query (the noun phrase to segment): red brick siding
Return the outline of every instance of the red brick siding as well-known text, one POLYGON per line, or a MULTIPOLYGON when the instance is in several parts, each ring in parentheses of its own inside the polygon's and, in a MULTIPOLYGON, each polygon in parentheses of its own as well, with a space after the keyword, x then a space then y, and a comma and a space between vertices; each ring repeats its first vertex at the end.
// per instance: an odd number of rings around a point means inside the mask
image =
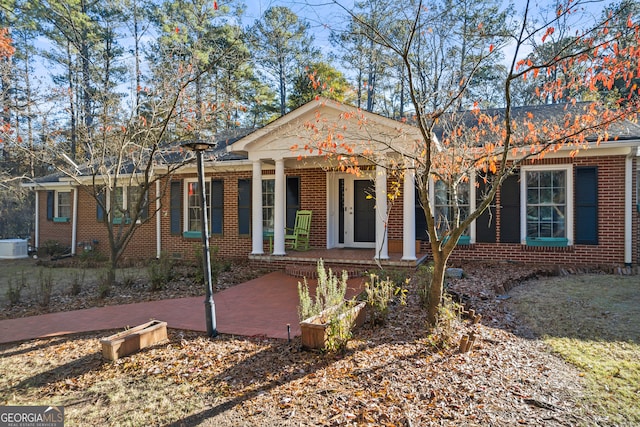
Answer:
MULTIPOLYGON (((64 246, 68 246, 71 244, 72 236, 72 227, 71 222, 65 223, 57 223, 52 220, 47 220, 47 191, 38 191, 37 193, 39 205, 38 211, 39 229, 39 246, 44 247, 48 241, 56 241, 64 246)), ((74 194, 72 190, 71 196, 71 200, 73 200, 74 194)))
MULTIPOLYGON (((532 248, 517 244, 477 244, 466 247, 462 245, 453 252, 452 261, 494 259, 560 264, 586 264, 591 265, 620 264, 624 263, 624 178, 625 156, 603 156, 578 158, 572 161, 577 166, 598 166, 598 207, 599 246, 577 245, 567 248, 532 248)), ((220 256, 227 258, 246 258, 251 251, 252 242, 250 236, 239 236, 238 231, 237 204, 238 198, 238 179, 251 179, 251 170, 234 172, 207 172, 207 179, 220 179, 224 181, 224 193, 225 197, 223 235, 213 235, 210 246, 218 248, 220 256)), ((313 211, 311 231, 311 246, 321 248, 326 248, 326 172, 320 169, 287 169, 286 176, 300 176, 301 195, 300 206, 313 211)), ((170 233, 170 186, 166 182, 161 185, 166 190, 162 196, 161 210, 162 250, 171 256, 192 260, 197 249, 201 247, 200 239, 187 239, 170 233)), ((80 208, 79 213, 78 242, 99 240, 98 249, 106 253, 109 248, 105 225, 96 220, 96 201, 83 190, 79 195, 80 208)), ((139 226, 125 253, 126 258, 148 258, 156 256, 156 243, 154 205, 151 201, 149 221, 139 226)), ((71 243, 71 223, 55 223, 46 220, 46 191, 39 191, 40 245, 49 240, 57 240, 67 245, 71 243)), ((388 235, 390 240, 402 240, 403 223, 402 190, 391 207, 388 223, 388 235)), ((635 212, 633 219, 633 262, 638 262, 639 213, 635 212)), ((545 165, 570 163, 570 159, 551 159, 535 163, 545 165)), ((637 202, 635 192, 637 175, 634 159, 634 208, 637 202)), ((495 220, 499 233, 501 217, 498 209, 495 220)), ((155 185, 150 190, 150 200, 154 199, 155 191, 155 185)), ((178 179, 197 177, 193 174, 173 178, 178 179)), ((273 171, 264 171, 263 175, 270 175, 273 171)), ((423 243, 422 248, 428 250, 428 244, 423 243)), ((389 177, 389 192, 393 178, 389 177)), ((495 203, 500 204, 499 192, 495 203)))
MULTIPOLYGON (((624 232, 625 181, 625 156, 603 156, 601 157, 585 157, 573 159, 574 166, 598 166, 598 245, 576 245, 566 248, 535 248, 517 244, 477 244, 465 247, 461 246, 455 250, 451 257, 451 261, 478 260, 507 260, 541 263, 585 265, 620 265, 624 263, 624 232)), ((571 163, 571 159, 551 159, 534 163, 538 165, 566 164, 571 163)), ((636 213, 633 237, 633 250, 637 252, 638 238, 638 217, 636 213)), ((497 229, 500 229, 501 218, 499 209, 496 216, 497 229)), ((500 205, 500 194, 498 193, 496 201, 500 205)), ((638 259, 636 254, 633 259, 638 259)))
POLYGON ((326 213, 327 209, 326 202, 326 190, 327 186, 326 177, 326 172, 319 169, 299 169, 286 171, 287 175, 300 177, 301 198, 300 203, 300 208, 304 210, 312 210, 312 215, 310 237, 310 247, 326 248, 327 244, 327 235, 326 226, 327 220, 326 213))

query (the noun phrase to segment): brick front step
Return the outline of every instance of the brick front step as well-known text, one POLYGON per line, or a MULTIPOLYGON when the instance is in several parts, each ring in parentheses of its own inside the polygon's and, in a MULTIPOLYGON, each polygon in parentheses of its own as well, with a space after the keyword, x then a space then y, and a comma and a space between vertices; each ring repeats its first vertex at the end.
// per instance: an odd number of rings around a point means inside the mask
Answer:
MULTIPOLYGON (((314 265, 297 265, 287 264, 285 267, 285 273, 293 277, 312 279, 317 279, 317 267, 314 265)), ((343 270, 346 270, 349 278, 362 277, 366 270, 358 267, 351 266, 346 268, 344 267, 329 266, 325 265, 325 268, 331 268, 335 275, 341 276, 343 270)))

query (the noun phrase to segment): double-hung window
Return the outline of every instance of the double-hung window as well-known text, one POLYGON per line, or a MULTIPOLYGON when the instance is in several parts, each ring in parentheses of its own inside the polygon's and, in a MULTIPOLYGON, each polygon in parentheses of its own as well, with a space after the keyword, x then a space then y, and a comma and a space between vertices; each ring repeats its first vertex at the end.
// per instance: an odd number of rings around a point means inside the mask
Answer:
MULTIPOLYGON (((199 183, 196 181, 188 181, 186 184, 186 192, 187 198, 185 206, 186 210, 185 232, 202 232, 202 226, 201 207, 199 183)), ((211 200, 211 191, 210 182, 205 182, 205 196, 207 201, 211 200)), ((208 215, 208 222, 210 222, 210 215, 208 215)), ((199 233, 196 237, 202 236, 199 233)))
POLYGON ((524 238, 527 245, 538 246, 566 246, 572 233, 572 185, 573 178, 571 165, 555 167, 523 167, 522 191, 524 202, 522 207, 523 211, 522 215, 524 238))
MULTIPOLYGON (((462 222, 468 217, 470 208, 470 185, 468 181, 460 183, 454 188, 441 180, 437 180, 434 184, 434 204, 435 224, 440 237, 457 226, 456 219, 459 213, 459 221, 462 222)), ((461 238, 459 243, 468 243, 469 235, 468 227, 463 234, 466 238, 461 238)))
MULTIPOLYGON (((207 205, 207 220, 209 227, 209 234, 223 234, 223 228, 224 203, 223 196, 223 180, 205 181, 205 194, 207 205)), ((202 229, 201 206, 199 185, 196 180, 186 181, 186 193, 184 232, 185 237, 201 237, 202 229)))
POLYGON ((262 207, 263 231, 273 232, 274 228, 275 204, 275 179, 262 179, 262 207))
POLYGON ((71 218, 71 191, 58 191, 57 194, 56 212, 55 216, 59 218, 71 218))
POLYGON ((112 222, 115 224, 120 224, 124 221, 128 224, 136 215, 135 211, 139 198, 143 197, 139 206, 140 211, 137 215, 137 221, 141 221, 146 219, 148 215, 148 193, 140 186, 125 186, 114 188, 111 194, 110 206, 112 222))
POLYGON ((47 192, 47 220, 58 222, 69 222, 71 215, 71 191, 56 191, 52 190, 47 192))

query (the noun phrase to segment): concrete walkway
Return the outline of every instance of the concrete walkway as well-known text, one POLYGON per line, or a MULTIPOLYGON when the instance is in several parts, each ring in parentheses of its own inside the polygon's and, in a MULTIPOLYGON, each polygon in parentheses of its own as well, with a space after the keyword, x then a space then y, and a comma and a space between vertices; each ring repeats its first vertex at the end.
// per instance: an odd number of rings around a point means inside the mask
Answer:
MULTIPOLYGON (((12 342, 77 333, 131 327, 144 323, 152 319, 166 321, 169 328, 206 332, 205 318, 204 297, 186 298, 101 307, 0 321, 0 343, 12 342)), ((283 339, 287 339, 287 324, 291 325, 291 337, 301 335, 297 311, 298 300, 297 285, 300 279, 286 275, 280 272, 274 272, 214 294, 218 332, 224 334, 247 336, 260 336, 283 339)), ((362 278, 349 280, 348 298, 361 291, 362 278)), ((315 281, 310 281, 310 286, 315 285, 315 281)))

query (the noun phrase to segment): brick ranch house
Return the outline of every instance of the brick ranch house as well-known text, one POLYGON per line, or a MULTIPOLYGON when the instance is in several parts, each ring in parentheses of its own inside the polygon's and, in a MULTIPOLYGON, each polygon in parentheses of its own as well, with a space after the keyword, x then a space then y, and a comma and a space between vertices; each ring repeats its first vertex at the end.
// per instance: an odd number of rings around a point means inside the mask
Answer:
MULTIPOLYGON (((424 216, 416 198, 413 173, 407 173, 401 185, 401 197, 391 208, 386 227, 384 217, 375 213, 387 211, 386 193, 392 185, 383 166, 364 166, 360 176, 340 171, 329 157, 313 155, 292 147, 304 145, 301 130, 311 123, 321 124, 318 131, 339 122, 355 108, 331 101, 316 100, 233 142, 219 141, 216 149, 208 153, 205 170, 210 209, 211 247, 217 247, 221 257, 248 259, 256 265, 284 266, 287 262, 302 263, 306 253, 295 253, 285 247, 285 226, 292 227, 297 209, 312 210, 311 247, 322 251, 325 258, 341 258, 340 249, 361 248, 365 258, 414 267, 428 257, 424 216)), ((451 260, 503 260, 562 265, 618 266, 638 264, 639 205, 638 193, 640 126, 626 123, 613 130, 610 140, 581 151, 573 158, 567 150, 551 153, 542 160, 524 165, 503 184, 490 210, 475 222, 459 242, 451 260), (547 194, 536 199, 526 194, 547 194)), ((192 163, 180 169, 166 182, 156 182, 156 197, 149 197, 149 212, 158 212, 140 224, 125 253, 125 259, 149 259, 166 253, 175 258, 190 258, 200 245, 197 188, 196 165, 192 163)), ((73 255, 87 248, 107 252, 108 246, 103 214, 92 197, 69 178, 49 176, 28 184, 36 193, 35 246, 39 247, 51 239, 70 247, 73 255)), ((412 126, 377 115, 364 112, 365 127, 344 129, 345 137, 354 141, 375 134, 381 139, 394 137, 394 143, 410 145, 419 134, 412 126)), ((465 203, 474 209, 477 187, 471 178, 465 203)), ((443 212, 448 209, 446 197, 439 197, 437 209, 443 212)), ((120 194, 124 204, 133 188, 123 188, 120 194)))

